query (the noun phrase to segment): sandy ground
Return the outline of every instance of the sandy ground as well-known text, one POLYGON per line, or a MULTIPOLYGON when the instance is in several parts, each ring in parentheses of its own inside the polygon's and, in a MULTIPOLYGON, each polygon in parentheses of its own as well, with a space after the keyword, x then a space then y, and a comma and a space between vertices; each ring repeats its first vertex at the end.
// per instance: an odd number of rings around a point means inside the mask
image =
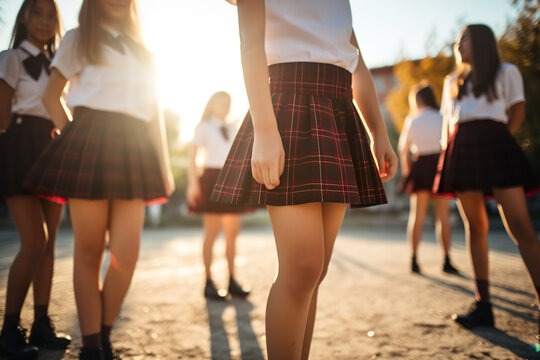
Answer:
MULTIPOLYGON (((492 291, 497 328, 468 331, 453 324, 450 319, 451 313, 467 309, 473 298, 473 284, 462 232, 456 231, 453 252, 454 262, 464 272, 462 277, 447 275, 441 272, 441 252, 428 227, 419 259, 424 275, 411 275, 408 266, 408 248, 404 240, 404 230, 395 229, 379 230, 348 227, 339 236, 327 278, 320 291, 319 309, 310 359, 540 359, 540 353, 535 353, 532 347, 537 329, 536 310, 530 307, 535 300, 530 282, 518 253, 504 232, 496 231, 490 232, 492 291)), ((144 234, 141 256, 131 289, 113 333, 113 342, 126 359, 265 359, 264 319, 266 298, 276 265, 273 239, 270 228, 244 230, 239 239, 237 264, 239 278, 252 286, 253 292, 247 301, 235 300, 224 303, 205 301, 202 295, 203 271, 200 257, 201 231, 196 229, 147 230, 144 234)), ((67 352, 42 351, 39 360, 76 359, 80 341, 72 289, 72 233, 62 230, 59 239, 51 311, 58 330, 71 334, 75 341, 67 352)), ((17 247, 16 232, 0 230, 0 315, 3 316, 7 270, 17 247)), ((221 240, 216 246, 215 274, 221 274, 217 281, 221 286, 226 287, 226 265, 222 255, 224 248, 221 240)), ((30 294, 23 312, 23 325, 29 328, 32 317, 32 303, 30 294)))

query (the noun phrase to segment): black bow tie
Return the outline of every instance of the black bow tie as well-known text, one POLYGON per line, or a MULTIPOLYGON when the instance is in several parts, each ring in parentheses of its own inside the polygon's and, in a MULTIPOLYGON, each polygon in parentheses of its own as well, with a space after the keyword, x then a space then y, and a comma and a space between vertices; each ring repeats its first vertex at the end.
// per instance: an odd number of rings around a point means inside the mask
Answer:
POLYGON ((125 54, 124 45, 128 47, 131 51, 137 58, 137 59, 143 63, 147 63, 151 61, 152 55, 144 46, 130 38, 128 35, 121 34, 115 38, 110 32, 104 30, 105 35, 104 40, 105 44, 110 47, 122 54, 125 54))
POLYGON ((22 63, 25 69, 29 76, 30 76, 36 81, 38 80, 41 74, 42 68, 50 75, 50 70, 49 68, 50 64, 50 60, 42 53, 36 56, 33 56, 27 52, 29 55, 22 63))
POLYGON ((228 130, 226 125, 222 125, 221 127, 220 125, 220 130, 221 134, 225 140, 226 141, 230 140, 229 139, 229 135, 228 130))

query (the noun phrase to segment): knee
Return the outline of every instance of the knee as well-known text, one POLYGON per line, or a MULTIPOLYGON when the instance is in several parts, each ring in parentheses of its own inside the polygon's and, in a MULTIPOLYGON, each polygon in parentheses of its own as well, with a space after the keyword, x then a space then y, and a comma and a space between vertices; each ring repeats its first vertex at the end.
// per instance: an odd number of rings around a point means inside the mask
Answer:
POLYGON ((76 246, 75 254, 74 259, 75 265, 83 266, 90 268, 99 268, 101 265, 103 252, 103 248, 98 244, 90 244, 86 246, 76 246))
POLYGON ((322 269, 319 279, 318 284, 316 285, 320 285, 322 283, 326 276, 328 271, 329 264, 325 264, 322 269))
POLYGON ((488 218, 481 218, 477 219, 472 220, 474 221, 469 221, 468 225, 471 236, 473 239, 482 238, 487 238, 487 236, 489 229, 489 223, 487 219, 488 218))
POLYGON ((289 287, 295 292, 301 294, 311 292, 320 282, 324 266, 322 257, 304 255, 297 260, 291 267, 288 276, 286 276, 286 281, 289 287))
POLYGON ((132 272, 135 268, 136 264, 138 260, 138 251, 133 249, 128 250, 130 251, 121 251, 117 252, 113 251, 110 252, 111 263, 111 267, 120 272, 132 272))
POLYGON ((538 242, 538 239, 531 224, 527 219, 523 219, 518 217, 511 217, 506 219, 507 225, 510 235, 518 246, 535 242, 538 242))
POLYGON ((31 236, 31 241, 25 240, 27 241, 21 241, 21 246, 19 252, 20 256, 31 260, 37 262, 44 254, 47 247, 47 240, 45 235, 42 231, 41 233, 37 232, 31 236))

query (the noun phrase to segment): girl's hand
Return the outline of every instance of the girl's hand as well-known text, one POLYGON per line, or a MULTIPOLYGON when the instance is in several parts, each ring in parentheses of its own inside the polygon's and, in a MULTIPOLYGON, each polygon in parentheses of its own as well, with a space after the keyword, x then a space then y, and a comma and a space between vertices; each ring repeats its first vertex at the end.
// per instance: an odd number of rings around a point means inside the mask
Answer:
POLYGON ((255 132, 251 162, 253 178, 259 183, 265 185, 268 190, 272 190, 280 184, 280 177, 284 170, 285 154, 282 141, 277 126, 273 130, 264 132, 255 132))
POLYGON ((374 137, 372 145, 372 149, 376 160, 380 176, 382 181, 385 182, 391 180, 395 175, 397 169, 398 163, 398 159, 385 133, 385 136, 378 137, 374 137))
POLYGON ((194 184, 190 184, 187 188, 186 191, 186 195, 188 203, 190 206, 195 207, 201 200, 202 196, 200 187, 198 183, 194 184))

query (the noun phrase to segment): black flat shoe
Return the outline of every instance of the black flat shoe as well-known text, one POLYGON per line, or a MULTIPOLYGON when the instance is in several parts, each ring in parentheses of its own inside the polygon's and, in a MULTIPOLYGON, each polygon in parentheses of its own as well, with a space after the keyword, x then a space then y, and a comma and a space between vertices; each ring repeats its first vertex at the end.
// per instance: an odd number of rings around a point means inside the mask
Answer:
POLYGON ((414 255, 411 259, 411 272, 414 273, 421 273, 420 267, 419 266, 416 260, 416 258, 414 255))
POLYGON ((468 329, 479 327, 494 327, 494 319, 492 311, 492 306, 490 302, 485 302, 475 301, 467 313, 459 315, 453 313, 452 318, 455 322, 468 329))
POLYGON ((103 352, 101 348, 100 347, 92 348, 83 347, 80 349, 79 356, 79 360, 104 360, 103 352))
POLYGON ((228 290, 229 294, 233 296, 242 297, 240 298, 245 298, 250 294, 251 290, 249 287, 240 285, 235 279, 231 277, 230 280, 228 290))
POLYGON ((60 350, 66 349, 70 345, 71 341, 71 337, 68 335, 60 333, 57 334, 50 318, 47 316, 33 323, 29 340, 29 343, 37 347, 41 347, 49 349, 60 350))
POLYGON ((445 259, 442 271, 449 274, 459 274, 459 271, 452 265, 448 256, 446 256, 445 259))
POLYGON ((104 360, 121 360, 121 357, 117 354, 115 352, 110 341, 104 341, 102 345, 104 360))
POLYGON ((210 299, 216 300, 223 301, 227 300, 227 293, 223 290, 218 290, 212 280, 207 280, 205 285, 204 294, 205 298, 210 299))
POLYGON ((19 360, 36 359, 38 355, 38 348, 27 343, 26 334, 26 330, 19 325, 16 326, 3 328, 0 334, 0 353, 4 355, 9 360, 19 360))

